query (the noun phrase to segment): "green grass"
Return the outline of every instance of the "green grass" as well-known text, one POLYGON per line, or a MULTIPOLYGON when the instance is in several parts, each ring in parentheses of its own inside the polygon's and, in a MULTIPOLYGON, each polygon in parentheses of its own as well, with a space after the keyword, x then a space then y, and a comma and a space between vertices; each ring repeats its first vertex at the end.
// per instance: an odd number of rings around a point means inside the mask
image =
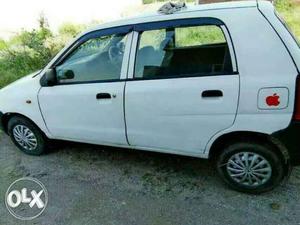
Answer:
POLYGON ((47 26, 41 26, 38 29, 30 31, 22 30, 17 34, 8 40, 0 40, 0 88, 1 88, 14 81, 26 75, 43 68, 58 51, 77 34, 86 28, 82 25, 64 24, 60 28, 58 34, 53 33, 47 26))
POLYGON ((298 40, 300 40, 300 4, 294 4, 280 3, 283 1, 279 1, 279 2, 276 7, 278 12, 282 16, 293 32, 298 40))
POLYGON ((1 88, 7 85, 24 76, 25 75, 27 74, 25 73, 21 73, 17 75, 17 74, 7 71, 0 71, 0 88, 1 88))

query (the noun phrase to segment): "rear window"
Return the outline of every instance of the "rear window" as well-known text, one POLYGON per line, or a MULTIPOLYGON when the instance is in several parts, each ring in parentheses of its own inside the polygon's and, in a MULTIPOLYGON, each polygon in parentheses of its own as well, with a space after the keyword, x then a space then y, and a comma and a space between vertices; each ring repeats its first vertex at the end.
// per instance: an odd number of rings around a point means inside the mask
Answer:
POLYGON ((275 11, 275 13, 278 18, 284 26, 288 31, 293 38, 297 44, 300 49, 300 44, 299 40, 293 32, 292 30, 283 18, 279 13, 275 11))

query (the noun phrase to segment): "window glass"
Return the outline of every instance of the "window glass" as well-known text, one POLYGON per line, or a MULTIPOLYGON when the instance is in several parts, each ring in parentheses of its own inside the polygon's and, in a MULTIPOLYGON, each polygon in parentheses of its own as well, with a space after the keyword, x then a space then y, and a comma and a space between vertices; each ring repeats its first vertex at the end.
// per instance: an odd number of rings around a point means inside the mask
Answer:
POLYGON ((120 34, 118 35, 113 35, 107 36, 91 39, 85 42, 72 52, 62 64, 56 67, 57 76, 59 83, 72 82, 94 81, 98 81, 113 80, 120 79, 120 76, 125 46, 126 38, 126 34, 120 34))
POLYGON ((175 28, 176 34, 176 46, 180 47, 187 46, 192 46, 203 45, 221 43, 226 43, 226 41, 222 31, 219 27, 215 26, 199 26, 197 27, 175 28))
POLYGON ((151 46, 155 49, 158 50, 161 44, 161 43, 165 38, 165 31, 163 30, 150 30, 152 31, 145 32, 143 33, 143 37, 141 42, 140 43, 140 48, 146 47, 147 46, 151 46))
POLYGON ((136 54, 135 77, 138 78, 156 78, 179 77, 183 77, 207 75, 228 74, 233 72, 230 54, 223 32, 220 27, 211 25, 207 26, 203 26, 183 27, 146 31, 140 33, 137 55, 136 54))

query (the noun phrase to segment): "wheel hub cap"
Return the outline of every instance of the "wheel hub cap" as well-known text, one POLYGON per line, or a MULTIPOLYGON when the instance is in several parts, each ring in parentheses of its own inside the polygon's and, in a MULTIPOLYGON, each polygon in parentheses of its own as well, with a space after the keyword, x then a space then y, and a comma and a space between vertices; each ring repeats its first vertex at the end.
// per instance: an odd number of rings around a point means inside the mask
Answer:
POLYGON ((232 156, 229 160, 227 164, 227 171, 230 177, 237 183, 242 184, 246 186, 253 187, 265 184, 271 177, 272 173, 272 168, 269 162, 262 156, 258 154, 249 152, 241 152, 243 153, 238 153, 232 156))
POLYGON ((13 134, 14 138, 20 146, 26 149, 31 151, 36 149, 37 145, 37 139, 33 132, 30 129, 23 125, 18 125, 13 128, 13 134))

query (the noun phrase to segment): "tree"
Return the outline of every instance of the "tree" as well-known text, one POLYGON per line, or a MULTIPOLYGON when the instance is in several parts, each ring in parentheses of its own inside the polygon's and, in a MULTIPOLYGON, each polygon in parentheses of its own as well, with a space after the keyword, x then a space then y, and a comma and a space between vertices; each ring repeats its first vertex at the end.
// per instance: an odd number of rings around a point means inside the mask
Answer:
POLYGON ((38 19, 39 27, 41 29, 49 28, 49 24, 47 19, 44 13, 42 12, 41 12, 38 19))

